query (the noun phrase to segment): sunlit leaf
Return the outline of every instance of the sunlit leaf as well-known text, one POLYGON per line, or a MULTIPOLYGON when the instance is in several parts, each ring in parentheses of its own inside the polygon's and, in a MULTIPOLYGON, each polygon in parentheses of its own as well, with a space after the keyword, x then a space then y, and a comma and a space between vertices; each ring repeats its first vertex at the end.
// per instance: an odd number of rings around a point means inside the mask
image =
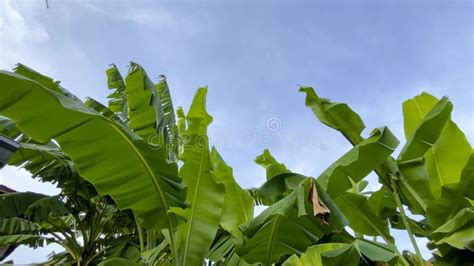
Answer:
POLYGON ((191 207, 181 212, 187 221, 178 227, 178 260, 180 265, 197 265, 201 263, 210 247, 218 229, 224 201, 225 191, 225 187, 212 173, 212 169, 207 132, 208 125, 212 122, 212 117, 206 112, 206 98, 207 88, 200 88, 196 93, 189 111, 186 117, 187 125, 186 134, 188 138, 184 145, 184 151, 181 157, 183 161, 183 165, 180 170, 180 176, 182 176, 184 184, 188 187, 187 201, 191 203, 191 207))

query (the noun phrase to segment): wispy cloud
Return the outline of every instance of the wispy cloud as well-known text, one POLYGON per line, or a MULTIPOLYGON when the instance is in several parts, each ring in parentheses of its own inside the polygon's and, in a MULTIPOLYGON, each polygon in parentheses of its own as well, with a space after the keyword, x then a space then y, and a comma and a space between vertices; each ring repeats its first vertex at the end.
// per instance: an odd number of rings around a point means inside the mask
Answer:
MULTIPOLYGON (((0 27, 1 31, 0 32, 0 69, 11 68, 21 58, 27 58, 31 61, 34 61, 36 57, 30 52, 32 47, 45 44, 50 38, 50 36, 45 26, 30 13, 28 14, 20 13, 19 9, 23 6, 17 1, 0 1, 0 16, 2 19, 0 27)), ((45 68, 48 68, 46 62, 34 62, 40 64, 45 68)), ((30 12, 31 9, 25 9, 25 12, 30 12)))
POLYGON ((130 9, 126 10, 124 15, 122 15, 123 19, 128 20, 137 24, 155 29, 162 30, 176 30, 178 26, 178 22, 176 17, 171 13, 165 10, 155 9, 156 10, 146 9, 130 9))

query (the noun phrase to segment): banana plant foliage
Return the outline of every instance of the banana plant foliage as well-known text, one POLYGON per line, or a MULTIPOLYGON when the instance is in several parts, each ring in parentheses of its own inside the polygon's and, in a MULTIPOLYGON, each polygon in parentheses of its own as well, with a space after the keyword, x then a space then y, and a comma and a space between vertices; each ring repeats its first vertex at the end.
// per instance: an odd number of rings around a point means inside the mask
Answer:
MULTIPOLYGON (((382 219, 389 219, 402 216, 404 224, 390 222, 393 228, 404 228, 410 236, 414 234, 430 239, 428 247, 434 251, 434 258, 441 263, 456 263, 463 260, 472 262, 473 256, 468 254, 472 251, 473 231, 472 218, 465 214, 473 208, 473 181, 472 170, 474 166, 473 151, 463 132, 459 128, 451 119, 453 104, 445 97, 438 99, 428 93, 424 92, 404 102, 402 106, 403 111, 405 135, 407 140, 397 158, 388 158, 375 170, 383 187, 369 198, 368 206, 382 219), (439 228, 451 223, 460 217, 464 217, 465 221, 462 226, 453 228, 449 233, 439 228), (413 213, 423 215, 426 219, 415 221, 403 214, 403 205, 410 209, 413 213), (446 233, 443 238, 442 232, 446 233), (384 198, 389 200, 380 200, 384 198)), ((312 88, 304 87, 300 89, 307 94, 306 101, 321 122, 341 132, 355 146, 364 141, 360 128, 341 125, 339 123, 348 117, 358 117, 354 111, 344 104, 340 107, 344 112, 336 112, 329 107, 339 105, 318 97, 312 88)), ((417 249, 416 242, 412 238, 415 249, 417 249)))
POLYGON ((162 74, 156 82, 152 81, 142 66, 132 62, 124 78, 114 64, 106 70, 107 86, 111 90, 106 105, 91 97, 83 101, 61 86, 60 82, 20 64, 12 72, 0 71, 0 133, 18 142, 20 146, 8 163, 13 166, 24 168, 41 181, 54 183, 62 191, 57 195, 51 196, 30 192, 7 193, 0 196, 0 246, 21 244, 37 247, 50 243, 59 243, 65 250, 49 257, 48 264, 105 265, 305 265, 459 265, 474 262, 474 157, 472 148, 461 129, 452 121, 453 104, 445 97, 438 99, 425 92, 402 103, 405 139, 398 156, 392 155, 400 142, 387 127, 380 127, 363 136, 365 125, 361 117, 346 104, 319 97, 311 87, 301 87, 300 91, 306 94, 305 103, 322 123, 341 133, 354 146, 315 177, 293 172, 266 149, 254 161, 266 170, 265 181, 260 187, 244 189, 235 180, 232 167, 228 165, 206 134, 213 117, 206 110, 207 87, 199 87, 186 114, 181 106, 174 110, 169 83, 162 74), (417 254, 398 249, 391 229, 406 230, 417 254), (428 238, 434 256, 428 261, 420 255, 414 236, 428 238), (366 177, 375 172, 381 187, 372 192, 366 177), (265 205, 265 210, 254 216, 254 205, 265 205), (411 216, 406 210, 422 216, 411 216))

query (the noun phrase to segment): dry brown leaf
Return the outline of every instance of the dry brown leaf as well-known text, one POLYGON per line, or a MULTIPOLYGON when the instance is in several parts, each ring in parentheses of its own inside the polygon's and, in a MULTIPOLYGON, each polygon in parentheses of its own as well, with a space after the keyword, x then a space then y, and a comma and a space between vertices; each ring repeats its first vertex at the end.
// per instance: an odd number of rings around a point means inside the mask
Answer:
POLYGON ((328 224, 329 224, 329 219, 330 211, 327 207, 318 196, 317 188, 316 187, 313 180, 311 180, 310 185, 311 186, 310 190, 309 199, 312 203, 314 216, 318 217, 321 219, 323 223, 328 224))

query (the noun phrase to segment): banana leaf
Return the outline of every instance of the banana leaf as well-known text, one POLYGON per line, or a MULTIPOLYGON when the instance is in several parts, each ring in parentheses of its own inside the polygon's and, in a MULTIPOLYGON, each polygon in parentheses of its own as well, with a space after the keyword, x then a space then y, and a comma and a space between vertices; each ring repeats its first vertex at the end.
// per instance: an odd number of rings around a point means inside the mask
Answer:
POLYGON ((32 138, 41 142, 47 142, 54 139, 75 164, 80 175, 93 184, 99 193, 111 196, 120 209, 131 209, 145 228, 156 229, 168 227, 173 227, 173 216, 167 212, 170 206, 184 206, 184 200, 183 187, 177 173, 177 164, 167 162, 165 149, 158 150, 150 148, 143 139, 117 123, 97 113, 79 102, 63 95, 23 76, 2 71, 0 75, 0 114, 11 119, 16 123, 20 130, 32 138))
POLYGON ((231 234, 235 237, 241 237, 241 233, 238 226, 253 218, 254 205, 253 200, 249 193, 240 187, 240 186, 235 180, 233 176, 233 172, 231 167, 227 165, 220 155, 217 150, 213 147, 211 151, 211 155, 212 173, 220 182, 224 184, 226 193, 225 194, 220 224, 222 228, 231 234))
POLYGON ((47 195, 31 192, 19 192, 15 193, 0 194, 0 218, 4 218, 23 217, 25 213, 29 206, 41 199, 48 198, 47 195))
POLYGON ((353 183, 357 183, 360 181, 386 160, 398 145, 398 141, 390 131, 387 127, 373 130, 371 135, 368 139, 364 140, 355 146, 348 152, 341 157, 324 171, 317 179, 319 183, 327 192, 331 197, 335 198, 347 190, 353 187, 353 183))
POLYGON ((115 113, 124 122, 128 120, 128 110, 127 101, 125 95, 125 84, 123 79, 117 67, 113 63, 106 71, 108 88, 114 91, 106 97, 109 98, 108 104, 108 108, 115 113))
POLYGON ((349 221, 349 226, 355 231, 365 235, 376 236, 381 236, 389 243, 393 243, 393 238, 390 234, 387 220, 379 218, 371 209, 368 204, 368 200, 365 196, 348 192, 346 192, 335 198, 335 203, 342 211, 349 221))
POLYGON ((256 157, 255 162, 261 166, 266 169, 266 174, 267 180, 269 180, 275 176, 276 176, 283 173, 288 173, 289 171, 284 164, 278 162, 273 156, 268 149, 265 149, 262 154, 256 157))
POLYGON ((125 89, 126 97, 128 108, 128 119, 129 127, 137 134, 146 140, 151 141, 151 140, 157 145, 163 145, 164 137, 163 135, 165 127, 164 120, 164 113, 159 94, 158 93, 154 85, 143 68, 138 64, 131 62, 130 65, 129 71, 125 79, 126 88, 125 89))
POLYGON ((365 126, 359 115, 352 110, 347 104, 331 102, 329 99, 321 98, 316 94, 313 88, 309 87, 301 87, 300 92, 306 93, 305 105, 310 108, 321 122, 330 127, 341 132, 354 146, 363 140, 361 134, 365 127, 365 126))
POLYGON ((190 208, 181 211, 175 210, 183 216, 186 221, 178 227, 177 238, 178 248, 177 257, 179 265, 198 265, 202 263, 213 241, 218 229, 221 220, 222 208, 224 202, 225 188, 213 174, 207 134, 207 127, 212 121, 212 117, 206 112, 206 98, 207 88, 200 88, 196 93, 189 111, 186 117, 187 125, 186 134, 187 140, 184 144, 184 151, 181 157, 183 164, 180 170, 180 175, 188 188, 187 199, 191 204, 190 208))
POLYGON ((334 231, 338 231, 347 224, 347 220, 337 208, 337 207, 326 199, 325 205, 329 206, 329 218, 321 216, 316 212, 322 199, 318 196, 323 192, 310 177, 303 182, 286 197, 273 204, 256 217, 245 224, 241 225, 241 229, 244 234, 243 242, 237 245, 236 251, 239 256, 249 263, 262 263, 265 265, 270 265, 280 260, 283 256, 295 253, 302 254, 308 246, 316 244, 324 235, 334 231))

